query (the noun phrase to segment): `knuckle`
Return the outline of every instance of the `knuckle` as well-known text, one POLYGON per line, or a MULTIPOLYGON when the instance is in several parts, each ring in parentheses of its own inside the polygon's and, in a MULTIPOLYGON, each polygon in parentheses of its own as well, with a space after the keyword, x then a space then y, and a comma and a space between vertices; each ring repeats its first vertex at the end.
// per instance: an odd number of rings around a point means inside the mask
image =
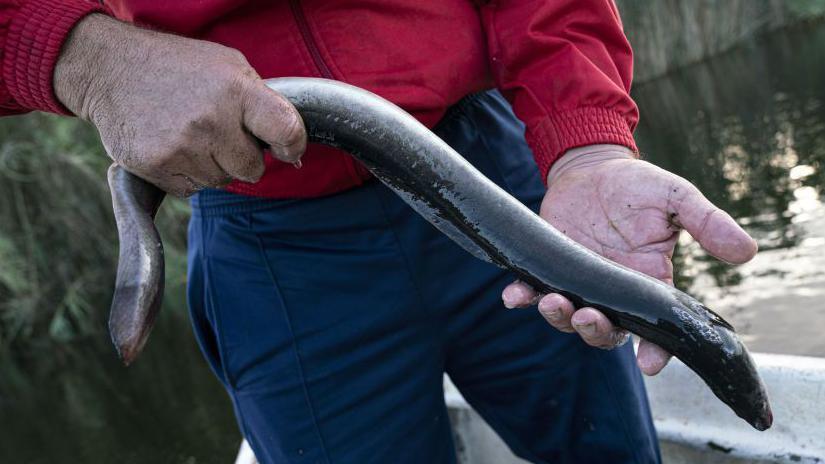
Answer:
POLYGON ((689 200, 703 198, 701 191, 692 183, 680 177, 675 180, 672 187, 673 195, 680 203, 689 200))
POLYGON ((246 57, 241 51, 236 48, 212 42, 205 44, 210 48, 209 52, 224 63, 234 66, 243 66, 250 67, 250 66, 246 57))
POLYGON ((222 46, 224 56, 227 62, 232 65, 233 71, 236 72, 240 69, 244 74, 252 76, 252 75, 257 76, 257 73, 253 70, 244 53, 234 47, 222 46))
POLYGON ((231 70, 229 75, 225 77, 223 92, 237 101, 241 101, 242 98, 246 97, 249 92, 249 81, 251 76, 245 71, 238 72, 238 70, 231 70))
POLYGON ((229 47, 226 47, 226 51, 229 58, 238 63, 247 64, 247 60, 245 55, 237 49, 229 47))

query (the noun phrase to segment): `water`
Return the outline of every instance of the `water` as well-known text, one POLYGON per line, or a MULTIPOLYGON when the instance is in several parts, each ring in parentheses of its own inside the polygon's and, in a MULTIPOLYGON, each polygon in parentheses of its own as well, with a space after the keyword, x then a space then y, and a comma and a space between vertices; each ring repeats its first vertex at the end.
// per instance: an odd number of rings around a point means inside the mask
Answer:
POLYGON ((753 351, 825 356, 825 257, 825 207, 821 201, 825 182, 825 84, 825 26, 808 26, 758 39, 710 61, 635 88, 634 94, 643 114, 637 136, 641 150, 647 159, 690 180, 720 207, 730 212, 757 240, 761 250, 752 262, 735 268, 710 258, 684 233, 674 263, 677 269, 676 284, 704 300, 733 324, 753 351))
MULTIPOLYGON (((758 240, 762 250, 752 263, 734 268, 710 259, 685 236, 676 255, 677 285, 699 296, 730 320, 755 350, 825 356, 825 260, 825 211, 821 199, 825 176, 825 45, 825 26, 777 34, 749 44, 712 61, 638 87, 634 92, 644 115, 637 135, 646 158, 693 181, 718 205, 734 214, 758 240)), ((227 397, 198 354, 184 311, 179 307, 165 309, 144 355, 129 369, 121 367, 106 339, 102 320, 97 335, 54 352, 34 352, 22 359, 0 358, 0 463, 231 463, 240 439, 227 397)))
POLYGON ((193 464, 226 464, 233 461, 240 439, 227 397, 202 360, 182 311, 168 311, 160 320, 145 351, 134 365, 128 368, 122 366, 102 330, 99 336, 72 345, 58 352, 36 351, 37 359, 3 359, 0 365, 0 463, 40 464, 109 463, 137 464, 158 463, 193 464))

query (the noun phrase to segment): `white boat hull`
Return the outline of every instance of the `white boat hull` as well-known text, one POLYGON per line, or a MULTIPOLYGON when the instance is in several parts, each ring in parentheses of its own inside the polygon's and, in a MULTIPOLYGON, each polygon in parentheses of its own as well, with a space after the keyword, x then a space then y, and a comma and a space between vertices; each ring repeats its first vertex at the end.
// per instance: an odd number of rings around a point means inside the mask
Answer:
MULTIPOLYGON (((825 464, 825 358, 761 354, 753 355, 770 394, 774 417, 774 426, 766 432, 758 432, 736 416, 718 400, 696 375, 676 359, 658 376, 646 379, 652 409, 662 448, 663 460, 666 464, 753 464, 780 463, 825 464)), ((472 410, 452 384, 445 377, 445 397, 453 426, 459 464, 522 464, 526 462, 513 455, 504 443, 476 412, 472 410)), ((254 455, 244 442, 235 464, 255 464, 254 455)))

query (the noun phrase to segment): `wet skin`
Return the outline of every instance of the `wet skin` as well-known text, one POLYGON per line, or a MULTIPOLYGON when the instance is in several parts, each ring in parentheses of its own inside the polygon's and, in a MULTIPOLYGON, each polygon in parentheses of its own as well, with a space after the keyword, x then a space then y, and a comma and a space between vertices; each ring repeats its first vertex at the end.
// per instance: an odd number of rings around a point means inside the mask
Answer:
MULTIPOLYGON (((600 311, 616 326, 637 334, 677 357, 698 374, 721 400, 757 430, 765 430, 773 423, 766 390, 748 352, 729 324, 692 297, 658 280, 612 262, 568 238, 477 171, 469 163, 408 114, 379 97, 350 85, 319 79, 289 78, 267 80, 267 86, 285 96, 300 112, 310 140, 347 150, 432 224, 477 257, 512 271, 516 277, 541 293, 561 295, 577 308, 588 307, 600 311)), ((122 250, 139 250, 122 254, 110 321, 111 336, 125 362, 133 362, 145 342, 160 305, 163 255, 161 245, 151 218, 164 197, 156 187, 114 166, 109 176, 122 250)))

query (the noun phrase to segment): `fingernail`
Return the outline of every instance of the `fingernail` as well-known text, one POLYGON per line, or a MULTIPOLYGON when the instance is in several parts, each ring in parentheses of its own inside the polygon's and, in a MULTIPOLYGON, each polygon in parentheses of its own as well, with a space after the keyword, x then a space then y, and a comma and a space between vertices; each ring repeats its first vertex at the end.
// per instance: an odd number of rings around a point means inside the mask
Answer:
POLYGON ((581 334, 590 337, 596 336, 596 328, 594 323, 588 323, 581 325, 575 325, 576 330, 581 334))
POLYGON ((557 321, 561 319, 562 315, 562 310, 560 306, 552 306, 540 308, 540 311, 549 319, 553 321, 557 321))
POLYGON ((548 313, 561 310, 561 306, 556 302, 551 301, 553 297, 544 297, 539 300, 537 306, 539 310, 544 313, 548 313))

